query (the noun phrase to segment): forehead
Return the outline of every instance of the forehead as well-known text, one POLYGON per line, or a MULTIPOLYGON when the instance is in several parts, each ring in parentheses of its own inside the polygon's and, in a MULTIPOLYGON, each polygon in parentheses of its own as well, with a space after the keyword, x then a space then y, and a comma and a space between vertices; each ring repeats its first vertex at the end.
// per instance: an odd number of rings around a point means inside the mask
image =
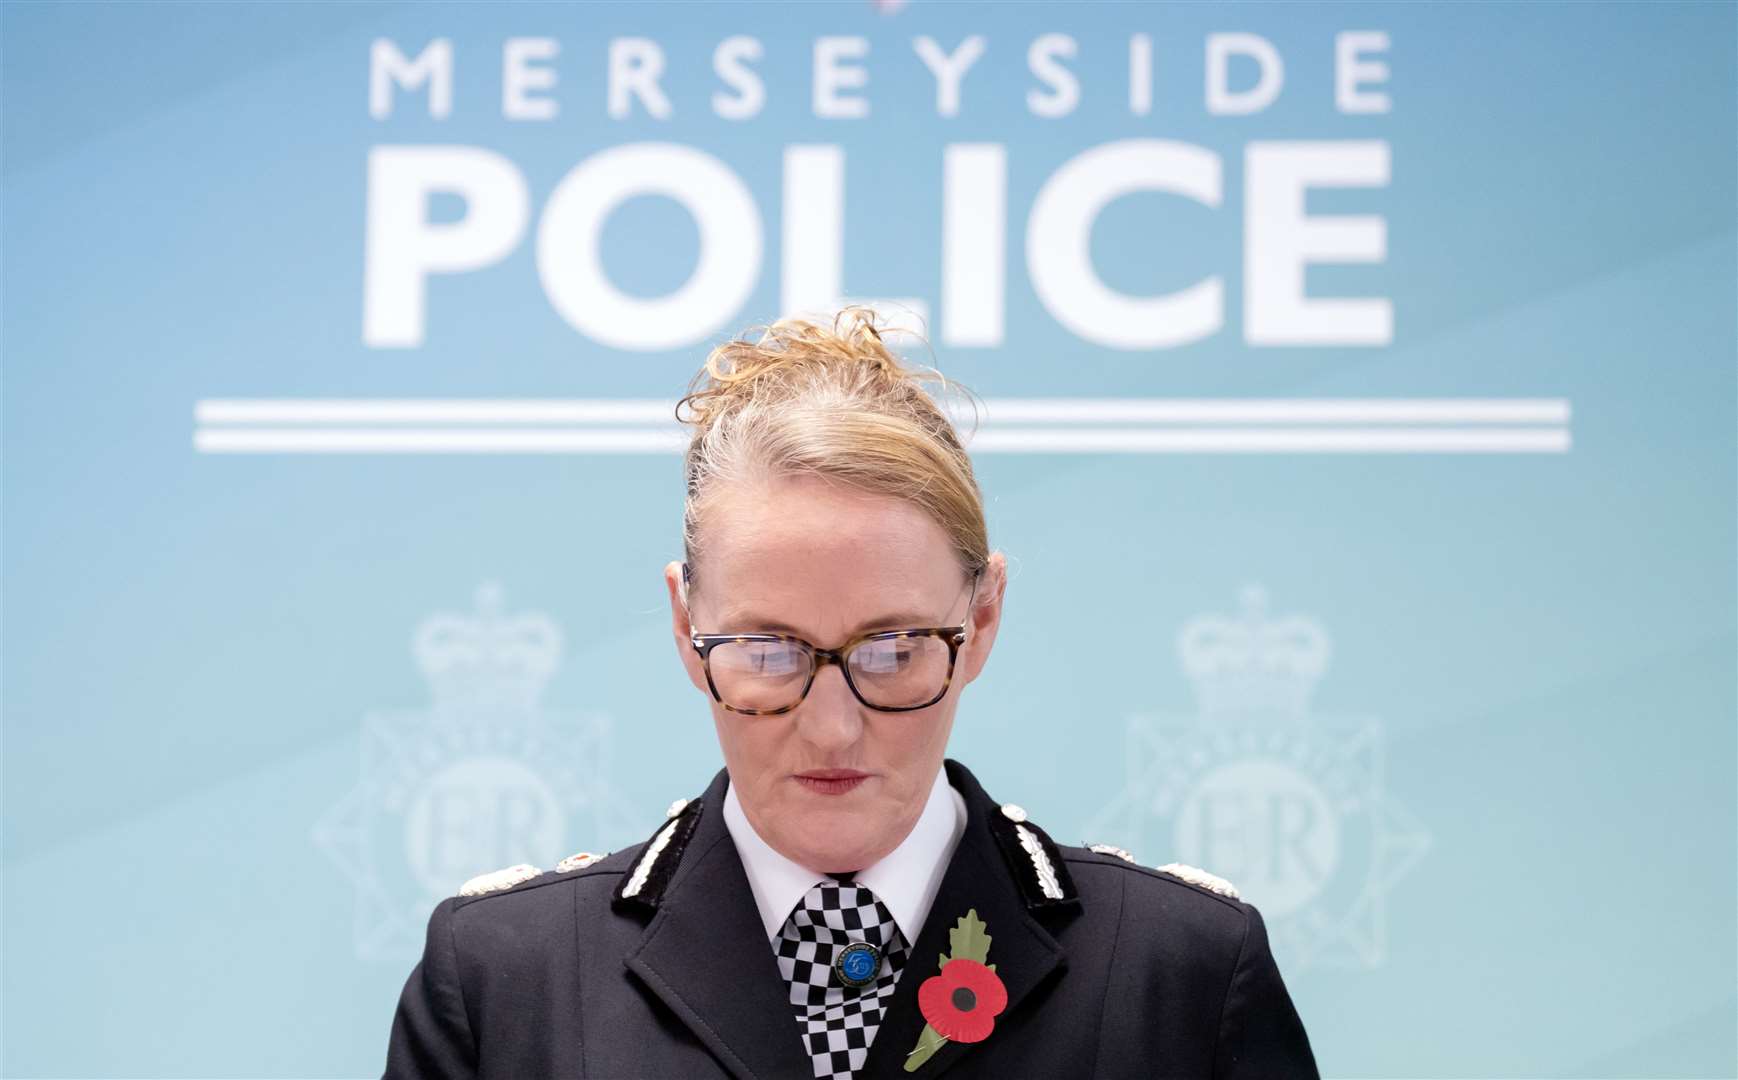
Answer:
MULTIPOLYGON (((800 478, 720 493, 704 520, 701 597, 710 615, 723 621, 773 623, 829 639, 892 615, 926 613, 925 618, 943 617, 966 581, 945 531, 918 507, 894 497, 868 494, 815 478, 800 478)), ((729 625, 719 631, 752 629, 746 625, 729 625)))

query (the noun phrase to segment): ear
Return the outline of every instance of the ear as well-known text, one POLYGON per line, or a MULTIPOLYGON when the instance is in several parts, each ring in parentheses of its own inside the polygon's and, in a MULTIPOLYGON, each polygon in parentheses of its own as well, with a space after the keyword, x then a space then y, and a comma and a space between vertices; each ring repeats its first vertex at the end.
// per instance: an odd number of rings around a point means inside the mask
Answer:
POLYGON ((974 680, 986 664, 998 632, 1003 606, 1003 599, 1007 582, 1005 554, 999 551, 992 553, 982 572, 968 619, 968 640, 960 651, 960 677, 966 684, 974 680))
POLYGON ((683 571, 684 564, 680 561, 674 561, 666 565, 663 573, 670 599, 674 639, 679 658, 694 686, 709 698, 710 694, 703 665, 690 640, 690 612, 687 602, 687 590, 684 584, 683 571))

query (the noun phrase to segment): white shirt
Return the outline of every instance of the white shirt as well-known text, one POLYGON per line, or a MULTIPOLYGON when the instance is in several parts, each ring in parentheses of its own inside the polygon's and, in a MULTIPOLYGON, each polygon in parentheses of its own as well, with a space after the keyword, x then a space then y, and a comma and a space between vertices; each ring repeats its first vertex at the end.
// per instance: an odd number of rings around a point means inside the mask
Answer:
MULTIPOLYGON (((852 882, 866 886, 886 905, 907 941, 914 944, 965 826, 967 813, 963 797, 946 780, 945 768, 939 770, 925 805, 909 834, 891 853, 855 874, 852 882)), ((776 938, 794 908, 811 887, 828 875, 805 868, 775 850, 751 827, 732 784, 727 786, 723 809, 724 820, 741 859, 769 939, 776 938)))

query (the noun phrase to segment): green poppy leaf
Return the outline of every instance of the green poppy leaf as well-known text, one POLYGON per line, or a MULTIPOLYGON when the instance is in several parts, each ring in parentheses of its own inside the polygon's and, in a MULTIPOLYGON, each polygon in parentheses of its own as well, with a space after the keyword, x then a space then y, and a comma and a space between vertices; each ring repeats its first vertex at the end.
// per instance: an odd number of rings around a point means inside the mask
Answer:
POLYGON ((926 1024, 916 1046, 908 1055, 904 1067, 904 1071, 913 1072, 923 1064, 948 1041, 931 1026, 926 1024))
POLYGON ((975 908, 969 910, 958 922, 955 928, 949 932, 953 958, 966 958, 985 964, 992 938, 986 933, 985 923, 977 916, 975 908))

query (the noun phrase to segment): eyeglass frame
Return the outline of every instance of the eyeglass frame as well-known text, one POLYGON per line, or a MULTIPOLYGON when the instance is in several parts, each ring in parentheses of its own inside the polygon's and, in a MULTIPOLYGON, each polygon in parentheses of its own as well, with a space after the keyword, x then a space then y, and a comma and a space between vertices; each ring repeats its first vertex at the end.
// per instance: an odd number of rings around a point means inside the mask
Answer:
MULTIPOLYGON (((690 642, 700 656, 709 688, 715 700, 727 710, 744 715, 781 715, 797 708, 805 699, 822 667, 829 662, 837 664, 853 696, 866 707, 880 712, 906 712, 927 708, 942 700, 950 689, 960 646, 964 644, 976 590, 983 572, 980 568, 973 573, 965 622, 953 626, 870 631, 854 636, 836 649, 824 649, 796 635, 773 632, 738 634, 699 634, 690 618, 690 642), (870 703, 855 685, 847 659, 852 650, 870 640, 909 638, 940 637, 949 647, 948 672, 941 689, 932 699, 919 705, 901 706, 883 706, 870 703), (810 672, 802 690, 794 702, 781 708, 760 710, 738 708, 724 701, 717 688, 710 670, 709 654, 718 644, 758 642, 784 642, 803 646, 811 656, 810 672)), ((682 563, 685 607, 686 586, 691 579, 688 563, 682 563)))

